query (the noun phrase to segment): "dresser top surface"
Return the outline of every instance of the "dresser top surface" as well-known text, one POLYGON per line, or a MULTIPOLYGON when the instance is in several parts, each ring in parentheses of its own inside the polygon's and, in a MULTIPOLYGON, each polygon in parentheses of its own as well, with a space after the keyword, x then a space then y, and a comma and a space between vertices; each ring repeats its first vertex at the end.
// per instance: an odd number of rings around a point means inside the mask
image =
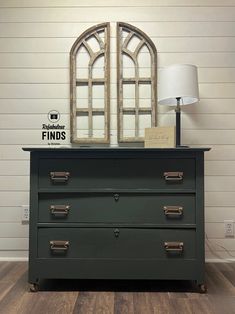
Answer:
POLYGON ((72 148, 66 147, 54 148, 40 147, 42 148, 36 147, 25 147, 21 149, 25 150, 23 151, 38 152, 79 152, 84 151, 91 152, 95 152, 99 151, 104 152, 116 152, 120 151, 127 152, 200 152, 208 151, 212 148, 206 147, 192 147, 194 148, 188 147, 166 148, 153 148, 131 147, 114 147, 116 148, 110 147, 76 147, 72 148))

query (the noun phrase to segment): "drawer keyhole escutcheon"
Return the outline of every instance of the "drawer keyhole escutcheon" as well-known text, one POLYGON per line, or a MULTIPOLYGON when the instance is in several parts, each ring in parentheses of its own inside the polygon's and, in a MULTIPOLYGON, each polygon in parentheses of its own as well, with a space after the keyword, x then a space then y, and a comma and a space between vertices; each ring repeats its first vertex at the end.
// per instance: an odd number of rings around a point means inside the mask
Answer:
POLYGON ((116 238, 119 237, 120 231, 120 230, 116 228, 114 231, 114 234, 116 238))
POLYGON ((119 195, 120 194, 116 193, 114 195, 114 200, 117 202, 119 199, 119 195))

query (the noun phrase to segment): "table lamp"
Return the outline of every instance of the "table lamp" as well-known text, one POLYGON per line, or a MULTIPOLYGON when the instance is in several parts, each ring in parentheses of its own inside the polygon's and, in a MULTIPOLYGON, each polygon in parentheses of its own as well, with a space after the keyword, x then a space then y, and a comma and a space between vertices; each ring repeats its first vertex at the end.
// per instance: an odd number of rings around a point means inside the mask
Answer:
POLYGON ((185 64, 177 64, 165 67, 160 71, 159 78, 158 99, 158 103, 161 105, 176 106, 175 113, 176 111, 176 147, 181 146, 181 110, 180 106, 185 105, 192 104, 199 101, 198 79, 197 72, 197 68, 195 65, 185 64))

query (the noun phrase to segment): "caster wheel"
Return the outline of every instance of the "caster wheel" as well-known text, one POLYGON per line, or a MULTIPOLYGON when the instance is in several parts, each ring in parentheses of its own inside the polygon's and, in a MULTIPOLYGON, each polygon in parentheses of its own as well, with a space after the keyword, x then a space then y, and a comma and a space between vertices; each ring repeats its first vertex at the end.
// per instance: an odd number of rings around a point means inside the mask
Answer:
POLYGON ((33 284, 29 284, 29 288, 30 292, 37 292, 39 289, 39 285, 35 283, 33 284))
POLYGON ((207 291, 207 286, 204 284, 200 284, 199 286, 198 284, 198 289, 200 293, 206 293, 207 291))

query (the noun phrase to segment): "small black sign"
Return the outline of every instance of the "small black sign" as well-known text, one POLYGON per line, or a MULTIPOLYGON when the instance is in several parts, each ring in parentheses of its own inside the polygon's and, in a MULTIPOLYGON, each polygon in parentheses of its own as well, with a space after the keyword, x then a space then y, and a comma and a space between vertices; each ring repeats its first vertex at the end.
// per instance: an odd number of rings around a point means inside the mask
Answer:
POLYGON ((57 123, 60 119, 60 113, 56 110, 50 110, 52 111, 48 112, 47 116, 48 120, 52 123, 43 123, 42 126, 42 135, 41 139, 48 142, 48 145, 60 145, 60 141, 62 141, 66 140, 66 134, 65 125, 60 125, 62 124, 57 123))
POLYGON ((49 112, 48 115, 48 120, 53 123, 55 123, 59 121, 60 119, 60 113, 58 111, 54 110, 53 110, 49 112))

